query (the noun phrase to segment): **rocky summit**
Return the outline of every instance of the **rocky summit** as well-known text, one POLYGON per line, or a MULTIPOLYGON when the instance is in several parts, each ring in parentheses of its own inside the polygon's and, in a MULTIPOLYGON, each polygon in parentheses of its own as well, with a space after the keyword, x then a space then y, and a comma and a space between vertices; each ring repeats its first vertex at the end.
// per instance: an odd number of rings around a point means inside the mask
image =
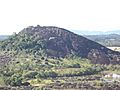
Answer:
POLYGON ((25 51, 27 53, 32 53, 37 54, 39 55, 42 50, 47 57, 58 58, 75 55, 76 56, 84 58, 90 59, 92 63, 99 64, 109 64, 114 62, 114 64, 118 63, 120 62, 119 55, 120 57, 120 53, 118 52, 113 51, 109 49, 104 46, 97 43, 84 37, 80 35, 78 35, 65 29, 52 26, 40 26, 38 25, 34 27, 32 26, 28 26, 30 27, 25 28, 20 32, 19 33, 14 35, 8 39, 2 42, 1 47, 2 49, 10 51, 11 50, 16 50, 17 52, 21 51, 25 51))

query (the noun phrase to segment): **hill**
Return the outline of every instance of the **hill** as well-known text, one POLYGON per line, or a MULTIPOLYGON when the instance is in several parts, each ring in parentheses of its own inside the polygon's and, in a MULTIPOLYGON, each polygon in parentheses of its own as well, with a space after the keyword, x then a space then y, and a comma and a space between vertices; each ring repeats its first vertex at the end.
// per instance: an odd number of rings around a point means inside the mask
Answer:
POLYGON ((3 90, 13 90, 11 89, 20 90, 50 90, 59 89, 63 90, 65 89, 69 90, 70 89, 89 90, 101 90, 105 89, 106 90, 115 90, 113 89, 119 90, 120 86, 120 84, 119 79, 109 78, 107 78, 103 75, 110 74, 120 74, 119 55, 119 53, 111 50, 101 45, 82 36, 75 34, 74 33, 62 28, 55 27, 49 26, 31 26, 24 29, 20 32, 9 37, 9 38, 5 40, 0 42, 0 89, 3 90), (117 64, 118 65, 113 65, 113 64, 117 64), (87 58, 89 59, 84 59, 87 58), (105 65, 108 64, 110 65, 105 65))
POLYGON ((118 58, 120 57, 118 56, 120 53, 116 52, 113 51, 97 43, 82 36, 75 34, 74 33, 62 28, 55 27, 51 26, 39 26, 39 25, 35 27, 32 26, 25 28, 20 32, 19 33, 12 36, 8 39, 2 42, 1 46, 0 44, 0 49, 3 51, 16 51, 16 53, 22 53, 24 52, 25 54, 42 55, 48 57, 58 58, 62 58, 70 56, 76 56, 84 58, 86 58, 90 59, 92 63, 108 64, 112 62, 110 61, 116 61, 115 57, 114 59, 114 55, 117 55, 117 59, 118 58))
POLYGON ((89 39, 99 43, 107 47, 120 47, 120 35, 118 34, 109 34, 107 35, 84 35, 85 37, 89 39))

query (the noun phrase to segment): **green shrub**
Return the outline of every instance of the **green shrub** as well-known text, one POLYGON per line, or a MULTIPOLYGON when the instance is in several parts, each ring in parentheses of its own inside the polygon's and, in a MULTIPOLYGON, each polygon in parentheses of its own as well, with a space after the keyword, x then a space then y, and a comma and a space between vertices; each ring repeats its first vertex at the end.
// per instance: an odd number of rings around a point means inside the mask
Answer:
POLYGON ((12 76, 7 78, 5 81, 5 82, 7 85, 16 86, 20 86, 22 83, 22 79, 21 75, 17 74, 16 74, 12 75, 12 76))
POLYGON ((56 72, 49 70, 51 71, 42 71, 38 73, 38 77, 41 78, 42 78, 53 77, 51 78, 57 77, 57 73, 56 72))
POLYGON ((29 78, 27 79, 35 78, 35 76, 39 73, 36 71, 29 71, 22 76, 25 78, 29 78))

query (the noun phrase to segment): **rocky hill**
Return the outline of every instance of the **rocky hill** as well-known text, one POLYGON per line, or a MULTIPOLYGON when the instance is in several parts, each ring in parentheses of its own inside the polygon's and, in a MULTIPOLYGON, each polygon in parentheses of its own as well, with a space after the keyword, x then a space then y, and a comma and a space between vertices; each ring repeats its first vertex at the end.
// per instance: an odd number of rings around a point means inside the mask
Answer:
POLYGON ((113 63, 113 61, 117 63, 119 62, 119 57, 120 53, 113 51, 97 43, 82 36, 75 34, 74 33, 62 28, 55 27, 51 26, 40 26, 38 25, 34 27, 32 26, 25 28, 20 32, 19 33, 12 36, 8 39, 2 42, 0 49, 3 51, 15 51, 18 53, 20 52, 31 53, 35 55, 43 55, 43 54, 47 56, 48 57, 58 58, 62 57, 71 56, 75 55, 83 58, 87 58, 91 60, 92 63, 106 64, 113 63))

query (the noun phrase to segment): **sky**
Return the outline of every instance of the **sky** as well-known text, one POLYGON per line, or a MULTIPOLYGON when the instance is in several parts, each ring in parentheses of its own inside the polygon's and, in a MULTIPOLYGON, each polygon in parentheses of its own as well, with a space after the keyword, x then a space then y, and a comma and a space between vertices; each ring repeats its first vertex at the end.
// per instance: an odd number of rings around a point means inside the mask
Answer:
POLYGON ((38 25, 45 26, 56 26, 64 28, 72 31, 76 30, 81 31, 79 30, 98 31, 103 31, 116 30, 120 30, 120 0, 0 0, 0 35, 2 34, 6 35, 5 34, 9 35, 13 33, 14 32, 18 32, 25 28, 29 26, 34 26, 38 25))

